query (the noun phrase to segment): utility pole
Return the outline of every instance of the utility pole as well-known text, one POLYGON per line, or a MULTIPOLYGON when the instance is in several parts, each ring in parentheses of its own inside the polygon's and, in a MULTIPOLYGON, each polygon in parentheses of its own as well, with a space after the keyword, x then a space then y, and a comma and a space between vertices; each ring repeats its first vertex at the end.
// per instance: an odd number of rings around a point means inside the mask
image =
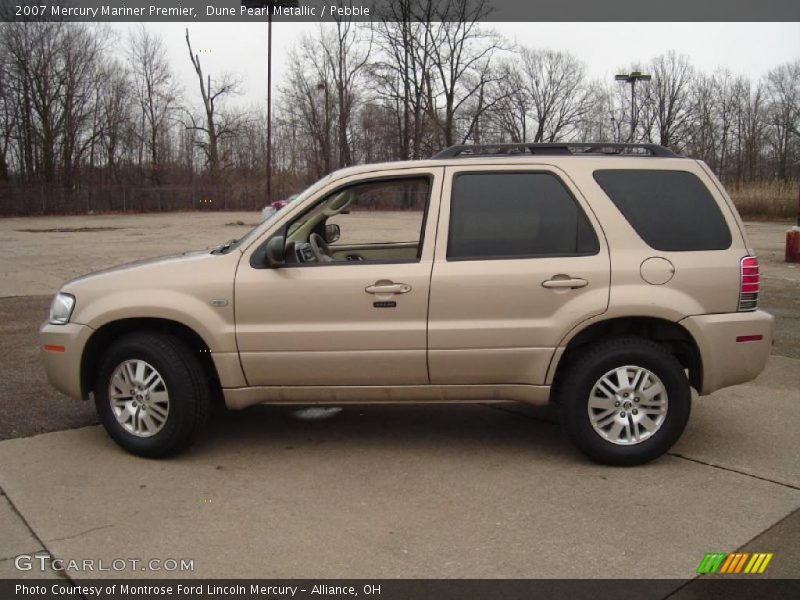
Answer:
POLYGON ((631 88, 631 117, 629 142, 633 142, 636 128, 636 107, 635 86, 637 81, 650 81, 652 77, 648 74, 644 74, 638 71, 634 71, 628 74, 618 74, 615 76, 615 80, 624 82, 630 84, 631 88))
POLYGON ((242 0, 241 5, 250 8, 267 8, 267 28, 268 38, 267 61, 267 114, 266 167, 266 202, 269 206, 273 201, 272 194, 272 157, 271 94, 271 82, 272 76, 271 72, 272 52, 272 18, 276 8, 295 8, 299 6, 299 0, 242 0))
POLYGON ((271 151, 272 147, 271 122, 271 71, 272 39, 272 13, 273 9, 269 6, 268 21, 268 48, 267 52, 268 56, 267 65, 267 136, 266 159, 266 202, 268 206, 273 202, 272 191, 272 160, 271 151))

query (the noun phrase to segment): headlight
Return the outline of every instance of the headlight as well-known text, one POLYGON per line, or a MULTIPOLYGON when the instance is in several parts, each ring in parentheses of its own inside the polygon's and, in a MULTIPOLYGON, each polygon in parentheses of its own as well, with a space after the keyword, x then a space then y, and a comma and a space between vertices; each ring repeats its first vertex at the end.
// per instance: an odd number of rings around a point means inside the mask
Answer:
POLYGON ((58 325, 62 325, 68 323, 75 305, 75 297, 69 294, 59 292, 54 298, 50 308, 49 321, 51 324, 58 325))

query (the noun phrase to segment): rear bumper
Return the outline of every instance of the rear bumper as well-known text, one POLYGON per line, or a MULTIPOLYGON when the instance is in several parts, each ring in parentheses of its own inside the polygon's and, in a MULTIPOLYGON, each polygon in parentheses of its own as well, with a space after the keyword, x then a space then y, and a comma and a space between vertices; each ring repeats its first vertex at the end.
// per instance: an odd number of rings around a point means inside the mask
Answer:
POLYGON ((756 311, 706 315, 687 317, 680 322, 693 336, 699 348, 703 370, 703 381, 700 395, 706 395, 722 388, 751 381, 763 371, 770 353, 773 335, 774 319, 769 313, 761 310, 756 311))
POLYGON ((58 390, 76 399, 82 399, 82 394, 80 377, 81 359, 86 343, 93 332, 91 328, 87 326, 73 323, 62 325, 52 325, 46 322, 41 327, 39 336, 42 360, 50 383, 58 390))

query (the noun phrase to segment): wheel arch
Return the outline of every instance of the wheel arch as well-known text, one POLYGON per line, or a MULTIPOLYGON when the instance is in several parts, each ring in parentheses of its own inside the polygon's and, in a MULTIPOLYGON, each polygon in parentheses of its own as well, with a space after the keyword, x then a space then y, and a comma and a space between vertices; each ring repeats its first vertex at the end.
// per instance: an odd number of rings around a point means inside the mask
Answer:
POLYGON ((636 316, 632 317, 621 317, 592 322, 569 336, 566 345, 557 357, 552 381, 555 388, 559 382, 559 377, 572 357, 580 349, 599 340, 631 335, 654 341, 660 344, 676 357, 684 369, 688 370, 690 385, 697 390, 702 390, 703 378, 703 368, 702 357, 697 342, 689 331, 679 323, 655 317, 645 316, 636 316))
POLYGON ((221 387, 218 374, 207 343, 197 332, 187 325, 174 320, 159 318, 126 318, 107 323, 95 331, 86 343, 81 357, 80 374, 81 395, 85 400, 94 389, 100 358, 114 341, 127 333, 136 332, 155 332, 168 334, 180 340, 189 349, 197 352, 200 364, 210 383, 213 397, 221 397, 221 387))

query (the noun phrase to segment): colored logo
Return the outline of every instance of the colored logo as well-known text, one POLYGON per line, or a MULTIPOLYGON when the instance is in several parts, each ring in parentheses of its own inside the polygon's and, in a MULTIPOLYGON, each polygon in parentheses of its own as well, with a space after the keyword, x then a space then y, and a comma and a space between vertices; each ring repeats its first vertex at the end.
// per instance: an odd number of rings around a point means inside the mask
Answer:
POLYGON ((696 571, 699 574, 760 574, 764 572, 773 556, 773 553, 707 553, 699 565, 696 571))

